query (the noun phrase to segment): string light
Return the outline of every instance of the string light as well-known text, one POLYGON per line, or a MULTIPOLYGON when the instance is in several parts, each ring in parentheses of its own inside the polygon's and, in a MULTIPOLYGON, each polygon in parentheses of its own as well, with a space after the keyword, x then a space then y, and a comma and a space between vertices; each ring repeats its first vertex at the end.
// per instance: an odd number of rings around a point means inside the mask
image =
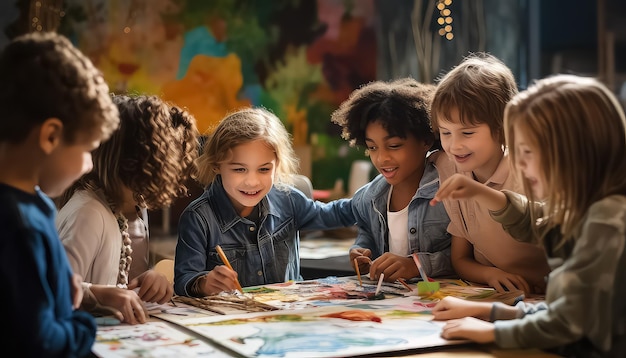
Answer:
POLYGON ((60 24, 61 18, 65 16, 65 12, 61 9, 63 0, 32 0, 30 3, 29 13, 31 20, 31 26, 34 31, 55 31, 60 24))
POLYGON ((452 0, 438 0, 437 6, 436 6, 439 11, 439 16, 437 22, 440 27, 438 31, 439 35, 446 38, 447 40, 451 40, 454 38, 453 29, 452 22, 453 24, 453 19, 451 11, 448 7, 452 5, 452 0))

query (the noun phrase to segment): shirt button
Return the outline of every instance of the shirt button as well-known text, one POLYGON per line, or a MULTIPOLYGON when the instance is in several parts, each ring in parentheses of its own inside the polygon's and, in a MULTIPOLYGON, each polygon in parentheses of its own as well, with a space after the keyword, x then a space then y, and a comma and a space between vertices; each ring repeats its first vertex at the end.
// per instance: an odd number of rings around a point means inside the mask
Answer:
POLYGON ((263 274, 263 272, 259 270, 258 272, 257 270, 257 275, 260 276, 264 275, 263 274))
POLYGON ((415 228, 411 228, 410 231, 411 234, 415 234, 417 230, 415 228))
POLYGON ((255 232, 255 227, 254 226, 250 226, 249 229, 249 231, 253 232, 254 230, 255 232))

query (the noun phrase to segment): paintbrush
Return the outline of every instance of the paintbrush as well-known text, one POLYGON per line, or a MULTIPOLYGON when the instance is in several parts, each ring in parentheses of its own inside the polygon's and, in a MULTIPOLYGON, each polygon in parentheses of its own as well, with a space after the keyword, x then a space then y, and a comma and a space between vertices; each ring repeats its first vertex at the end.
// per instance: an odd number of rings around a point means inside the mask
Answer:
POLYGON ((361 276, 359 267, 358 262, 356 257, 354 260, 355 268, 355 270, 357 274, 357 276, 359 283, 360 287, 362 287, 363 286, 361 276))

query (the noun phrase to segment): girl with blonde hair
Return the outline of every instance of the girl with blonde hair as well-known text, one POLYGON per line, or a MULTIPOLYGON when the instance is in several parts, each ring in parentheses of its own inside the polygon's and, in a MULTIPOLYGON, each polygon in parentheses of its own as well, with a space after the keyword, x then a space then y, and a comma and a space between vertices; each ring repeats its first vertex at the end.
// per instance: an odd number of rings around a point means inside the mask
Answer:
POLYGON ((243 287, 294 280, 300 280, 299 231, 304 229, 313 230, 339 228, 354 225, 355 219, 348 199, 342 199, 329 203, 316 202, 306 197, 302 192, 289 184, 298 167, 298 161, 291 144, 291 137, 277 116, 262 108, 249 108, 237 111, 225 117, 210 136, 198 161, 199 173, 197 180, 207 187, 202 195, 186 207, 179 220, 179 236, 176 248, 174 286, 175 294, 196 297, 237 289, 239 282, 243 287), (219 244, 233 269, 228 268, 216 248, 219 244))

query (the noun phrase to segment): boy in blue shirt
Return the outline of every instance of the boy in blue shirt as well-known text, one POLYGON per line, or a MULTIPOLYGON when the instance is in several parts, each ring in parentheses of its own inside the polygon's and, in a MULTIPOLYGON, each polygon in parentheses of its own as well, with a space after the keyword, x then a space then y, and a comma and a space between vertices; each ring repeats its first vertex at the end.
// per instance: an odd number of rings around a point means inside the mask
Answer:
POLYGON ((1 300, 2 316, 9 329, 1 336, 0 345, 7 351, 20 352, 19 356, 48 357, 75 357, 88 355, 95 338, 96 325, 92 316, 85 312, 77 310, 82 298, 81 279, 73 274, 55 228, 56 209, 52 201, 47 195, 56 196, 92 167, 91 152, 117 128, 119 120, 117 110, 108 94, 109 90, 100 73, 87 58, 66 39, 54 33, 34 33, 17 37, 0 54, 0 108, 4 109, 0 121, 0 226, 2 231, 0 243, 0 276, 5 287, 1 300))

